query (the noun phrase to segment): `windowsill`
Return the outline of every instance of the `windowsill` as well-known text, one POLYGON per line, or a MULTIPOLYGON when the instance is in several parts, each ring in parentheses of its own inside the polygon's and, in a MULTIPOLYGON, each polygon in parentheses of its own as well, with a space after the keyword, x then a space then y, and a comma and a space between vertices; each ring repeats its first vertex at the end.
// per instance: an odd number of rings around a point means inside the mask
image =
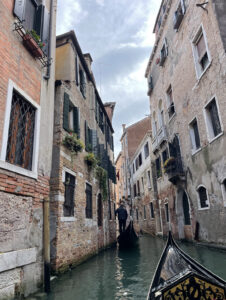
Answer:
POLYGON ((60 220, 62 222, 72 222, 76 221, 76 218, 74 217, 61 217, 60 220))
POLYGON ((2 168, 19 174, 24 176, 36 179, 38 178, 38 176, 37 172, 31 171, 28 170, 23 168, 9 163, 5 161, 2 161, 1 159, 0 164, 0 168, 2 168))
POLYGON ((199 211, 206 210, 210 209, 210 206, 204 208, 200 208, 200 206, 198 209, 199 211))
POLYGON ((191 156, 192 154, 192 156, 198 153, 203 149, 201 147, 195 150, 192 150, 191 156))
POLYGON ((212 139, 210 140, 209 141, 210 144, 220 137, 225 133, 223 131, 220 133, 212 139))

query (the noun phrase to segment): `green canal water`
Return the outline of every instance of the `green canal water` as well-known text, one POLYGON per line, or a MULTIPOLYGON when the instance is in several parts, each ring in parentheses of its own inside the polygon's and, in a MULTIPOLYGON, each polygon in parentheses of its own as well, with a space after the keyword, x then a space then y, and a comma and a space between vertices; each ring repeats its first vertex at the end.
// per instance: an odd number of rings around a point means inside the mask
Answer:
MULTIPOLYGON (((37 299, 48 300, 107 300, 120 299, 124 300, 133 299, 146 299, 150 284, 159 259, 165 244, 165 241, 159 238, 155 238, 150 236, 141 236, 138 248, 128 251, 120 251, 116 248, 105 251, 65 274, 60 276, 51 283, 52 292, 48 295, 37 299)), ((196 260, 219 276, 226 280, 226 251, 215 249, 202 246, 197 246, 187 243, 180 243, 180 247, 196 260)))

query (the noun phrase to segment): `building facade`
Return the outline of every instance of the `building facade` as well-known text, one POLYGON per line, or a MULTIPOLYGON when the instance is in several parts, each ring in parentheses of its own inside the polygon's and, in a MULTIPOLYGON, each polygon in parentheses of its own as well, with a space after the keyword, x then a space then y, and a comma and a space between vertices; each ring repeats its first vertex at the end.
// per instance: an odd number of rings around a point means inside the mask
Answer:
POLYGON ((56 0, 38 1, 21 1, 3 0, 0 4, 1 17, 0 40, 0 70, 1 74, 0 95, 0 149, 1 153, 0 162, 0 277, 0 299, 15 299, 16 296, 26 296, 35 291, 43 284, 43 199, 49 197, 49 183, 51 168, 53 125, 54 87, 54 64, 50 65, 50 61, 55 59, 55 36, 56 0))
POLYGON ((116 180, 115 175, 113 148, 113 130, 111 122, 115 103, 106 103, 107 113, 97 90, 91 67, 92 59, 90 54, 83 54, 73 30, 57 37, 56 50, 56 75, 54 137, 52 173, 51 180, 51 261, 54 272, 61 272, 78 264, 107 246, 115 242, 116 238, 114 211, 115 207, 114 184, 116 180), (96 158, 98 158, 98 162, 96 166, 96 158))
POLYGON ((161 3, 154 29, 156 41, 148 63, 145 76, 148 80, 148 93, 150 102, 152 123, 152 149, 151 158, 154 163, 152 167, 156 215, 159 220, 156 232, 166 235, 170 224, 175 237, 182 239, 199 240, 211 243, 226 244, 226 210, 225 206, 226 176, 226 140, 224 132, 225 128, 225 94, 226 90, 225 79, 226 60, 225 51, 225 29, 223 25, 226 14, 226 4, 222 1, 209 1, 203 4, 197 4, 197 1, 189 0, 172 1, 166 0, 161 3))
POLYGON ((136 151, 131 159, 129 164, 129 168, 131 176, 130 182, 131 188, 131 199, 132 213, 134 224, 135 229, 137 232, 141 231, 152 234, 155 234, 155 217, 153 208, 152 193, 152 184, 150 151, 151 139, 151 131, 148 131, 141 142, 138 146, 136 151))

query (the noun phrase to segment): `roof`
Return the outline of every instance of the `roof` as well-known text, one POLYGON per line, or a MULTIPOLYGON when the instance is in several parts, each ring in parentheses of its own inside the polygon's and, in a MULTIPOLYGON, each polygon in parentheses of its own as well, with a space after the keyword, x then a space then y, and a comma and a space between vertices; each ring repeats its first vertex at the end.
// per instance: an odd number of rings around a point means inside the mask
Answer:
MULTIPOLYGON (((96 87, 95 81, 92 74, 90 72, 86 62, 80 46, 79 44, 76 36, 74 30, 72 30, 70 31, 65 33, 57 36, 56 39, 58 41, 65 39, 67 39, 66 44, 70 38, 71 39, 75 47, 80 59, 82 65, 89 79, 93 84, 98 101, 104 113, 109 126, 113 134, 114 131, 110 120, 108 116, 103 103, 96 87)), ((56 47, 59 47, 63 45, 64 44, 61 44, 56 47)), ((89 55, 91 59, 92 59, 90 54, 85 54, 88 55, 89 55)))

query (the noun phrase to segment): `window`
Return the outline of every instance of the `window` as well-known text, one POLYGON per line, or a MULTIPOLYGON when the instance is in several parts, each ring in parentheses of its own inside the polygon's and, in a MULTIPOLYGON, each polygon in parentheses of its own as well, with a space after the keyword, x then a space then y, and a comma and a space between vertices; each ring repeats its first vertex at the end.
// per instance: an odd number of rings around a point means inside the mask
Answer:
POLYGON ((151 188, 151 179, 150 170, 148 170, 147 173, 147 178, 148 188, 151 188))
POLYGON ((48 53, 49 31, 49 13, 45 6, 41 5, 37 5, 36 1, 32 0, 25 0, 23 1, 19 0, 15 0, 14 9, 14 13, 22 23, 23 27, 24 27, 25 31, 29 31, 33 30, 40 36, 41 40, 41 41, 45 43, 45 45, 42 49, 46 55, 48 53))
POLYGON ((163 163, 164 164, 166 160, 167 160, 169 156, 167 147, 162 153, 162 157, 163 163))
POLYGON ((91 219, 92 217, 92 186, 90 184, 86 183, 86 207, 85 211, 86 217, 87 218, 91 219))
POLYGON ((187 225, 191 225, 190 215, 190 211, 188 198, 186 193, 185 192, 184 190, 183 197, 183 204, 184 220, 184 224, 187 225))
POLYGON ((223 132, 222 131, 222 130, 219 117, 217 104, 215 98, 213 98, 208 104, 205 108, 205 117, 208 134, 209 140, 210 141, 223 132))
POLYGON ((138 170, 139 166, 139 158, 136 158, 135 162, 136 166, 136 170, 138 170))
POLYGON ((194 152, 198 149, 200 148, 200 140, 198 127, 197 120, 196 118, 190 123, 189 127, 191 143, 192 148, 192 152, 194 152))
POLYGON ((97 213, 98 219, 98 226, 101 227, 103 223, 103 210, 102 197, 100 193, 98 195, 98 209, 97 213))
POLYGON ((70 100, 70 98, 68 94, 66 93, 64 93, 64 98, 63 117, 63 128, 67 131, 71 132, 72 131, 76 133, 79 139, 80 135, 80 131, 79 116, 79 109, 73 105, 73 104, 70 100))
POLYGON ((80 91, 82 94, 84 99, 85 97, 86 99, 86 77, 85 72, 81 69, 79 70, 80 86, 80 91))
POLYGON ((136 214, 137 222, 139 220, 139 216, 138 209, 136 209, 136 214))
POLYGON ((137 184, 137 196, 140 196, 140 184, 138 179, 137 184))
POLYGON ((144 147, 144 151, 145 159, 149 156, 149 146, 148 142, 147 142, 144 147))
POLYGON ((186 10, 184 0, 180 0, 178 5, 177 9, 174 14, 173 24, 173 28, 176 30, 178 30, 183 19, 185 12, 185 8, 186 10))
POLYGON ((92 146, 92 137, 93 131, 88 127, 87 122, 86 120, 85 123, 85 149, 87 152, 91 152, 93 147, 92 146))
POLYGON ((166 38, 165 37, 163 46, 160 52, 160 66, 163 66, 167 56, 168 56, 168 47, 166 38))
POLYGON ((221 185, 223 200, 224 206, 226 206, 226 178, 225 178, 222 183, 221 185))
POLYGON ((161 177, 162 176, 161 163, 161 157, 160 156, 156 159, 155 164, 156 162, 156 172, 157 178, 161 177))
POLYGON ((196 73, 198 78, 200 78, 202 74, 207 68, 210 63, 210 55, 207 47, 207 43, 205 34, 202 26, 201 26, 193 41, 192 45, 193 49, 193 53, 195 61, 196 73))
POLYGON ((150 203, 150 208, 151 218, 155 218, 154 211, 153 202, 150 203))
POLYGON ((168 203, 165 203, 165 211, 166 221, 168 224, 169 220, 169 210, 168 203))
POLYGON ((104 133, 104 114, 101 108, 100 107, 99 105, 99 126, 102 132, 104 133))
POLYGON ((172 89, 171 85, 170 85, 166 93, 167 95, 168 109, 168 113, 170 119, 175 113, 174 101, 173 100, 172 89))
POLYGON ((142 164, 142 153, 140 153, 138 157, 139 162, 139 166, 143 165, 142 164))
POLYGON ((133 175, 135 172, 135 166, 133 162, 133 175))
POLYGON ((72 175, 66 172, 65 173, 65 179, 64 186, 65 184, 64 203, 64 216, 66 217, 70 216, 74 216, 74 199, 75 181, 75 176, 72 175))
POLYGON ((9 124, 8 137, 6 155, 5 160, 9 163, 23 168, 31 171, 33 166, 34 135, 35 131, 35 126, 36 108, 16 91, 13 89, 12 97, 10 117, 9 124))
POLYGON ((137 195, 136 184, 134 184, 133 188, 134 186, 134 197, 138 196, 137 195))
POLYGON ((146 219, 146 209, 145 205, 143 206, 144 212, 144 219, 146 219))
POLYGON ((209 202, 207 194, 207 191, 205 187, 204 186, 200 186, 197 191, 198 192, 199 200, 199 207, 200 209, 204 209, 209 208, 209 202))
POLYGON ((145 189, 144 188, 144 179, 145 178, 141 177, 142 187, 143 194, 145 189))
POLYGON ((153 83, 153 79, 151 75, 150 75, 148 79, 148 95, 150 95, 152 91, 154 86, 153 83))

